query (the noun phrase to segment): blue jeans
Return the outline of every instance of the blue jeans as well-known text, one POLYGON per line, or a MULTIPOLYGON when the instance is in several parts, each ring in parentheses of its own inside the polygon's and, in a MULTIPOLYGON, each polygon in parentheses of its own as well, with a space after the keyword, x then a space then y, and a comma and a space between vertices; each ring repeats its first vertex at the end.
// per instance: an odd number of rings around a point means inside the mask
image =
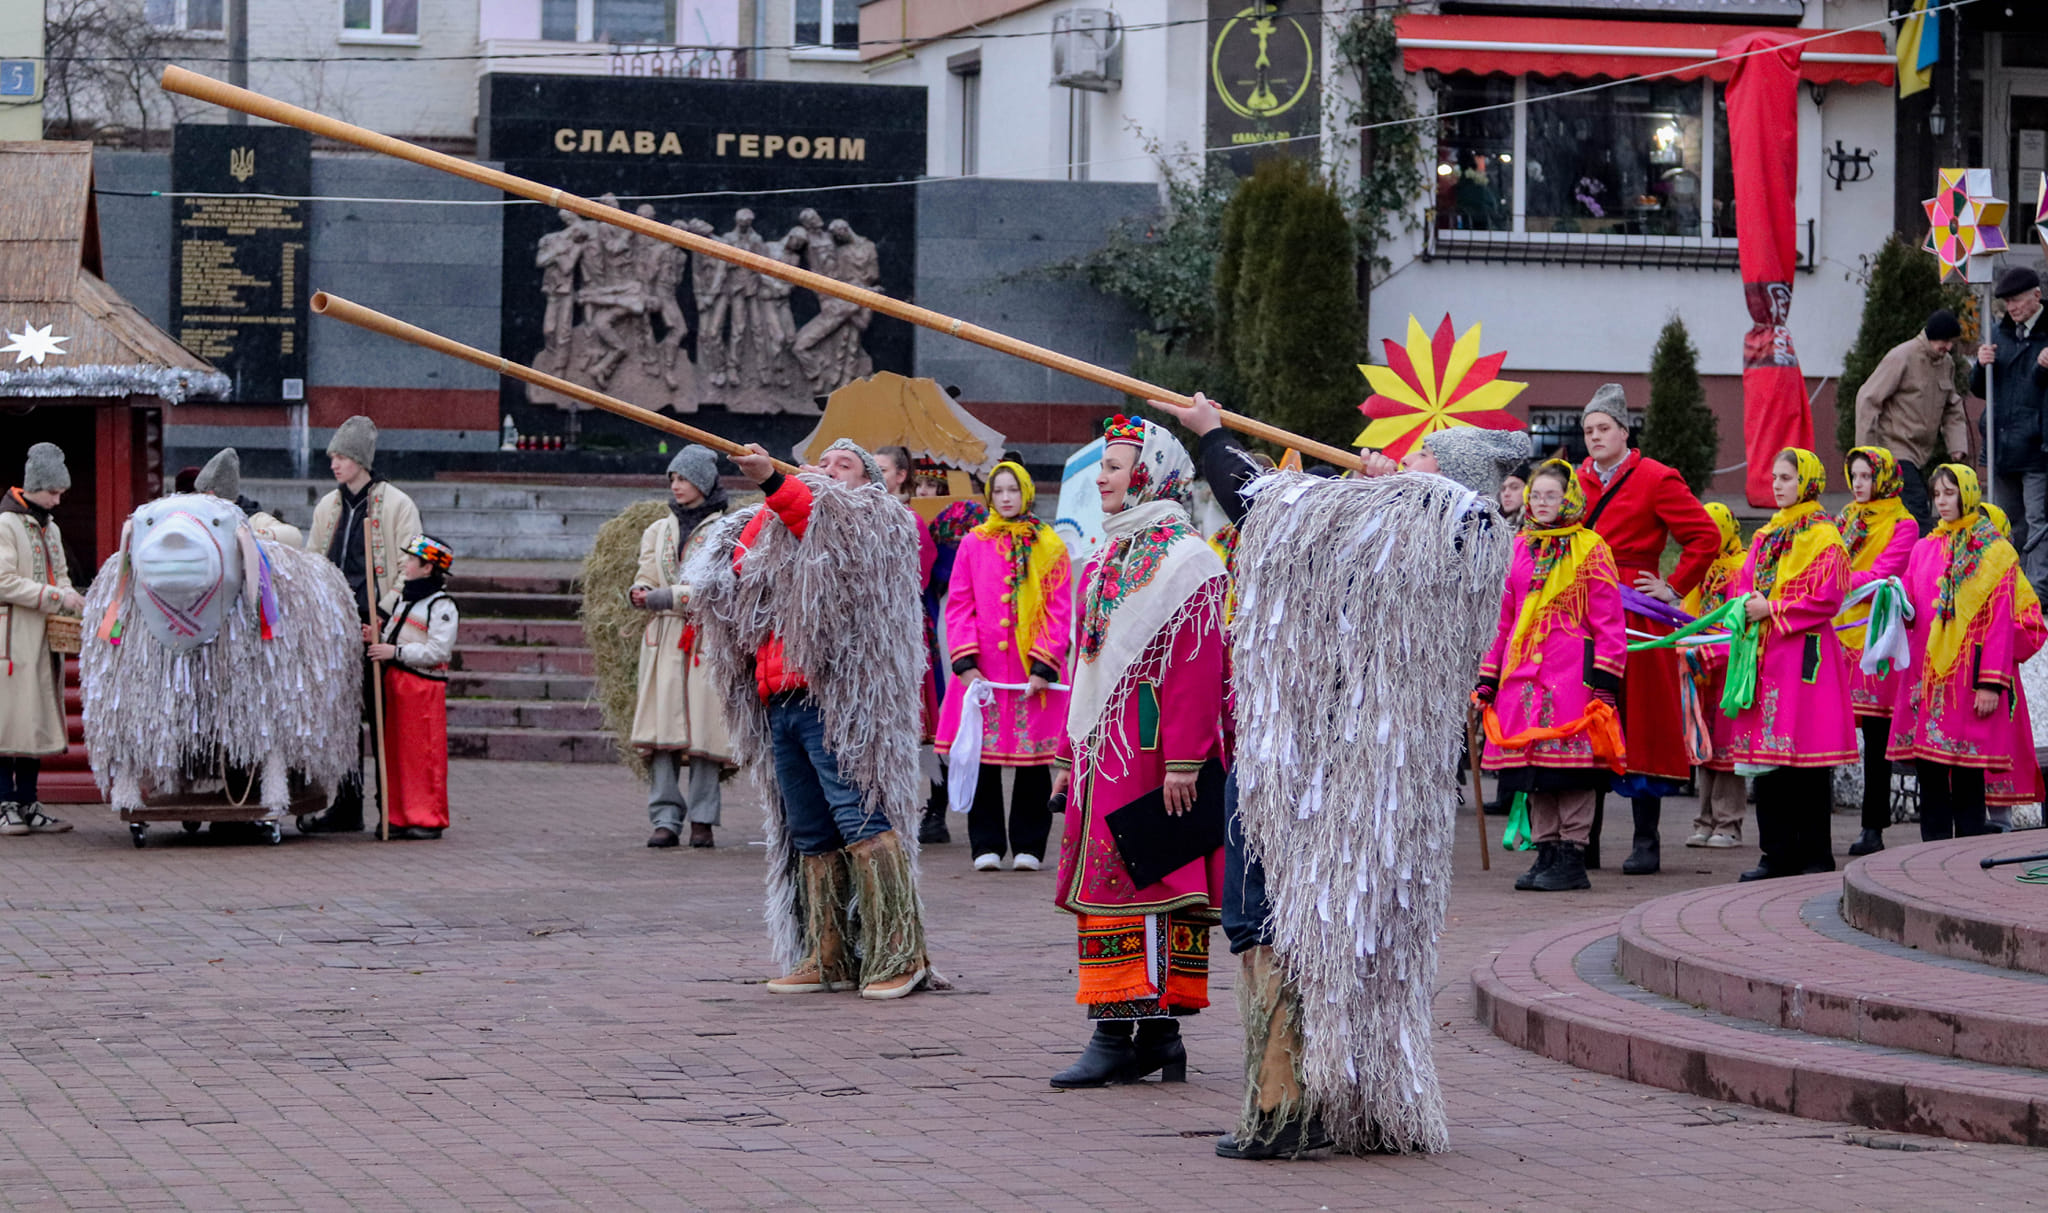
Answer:
POLYGON ((1225 789, 1226 828, 1224 890, 1221 919, 1233 955, 1273 943, 1270 922, 1271 909, 1263 866, 1248 854, 1241 822, 1236 772, 1232 770, 1227 777, 1225 789))
POLYGON ((864 809, 861 794, 841 777, 835 756, 826 745, 822 712, 806 692, 794 692, 774 697, 768 707, 769 733, 787 828, 795 848, 802 855, 824 855, 888 831, 892 827, 880 809, 864 809))

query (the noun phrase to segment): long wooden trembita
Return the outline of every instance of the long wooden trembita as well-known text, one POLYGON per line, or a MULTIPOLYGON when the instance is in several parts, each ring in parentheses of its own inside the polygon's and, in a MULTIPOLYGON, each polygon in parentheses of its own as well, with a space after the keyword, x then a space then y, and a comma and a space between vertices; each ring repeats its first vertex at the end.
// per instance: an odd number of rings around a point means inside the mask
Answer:
MULTIPOLYGON (((320 290, 313 295, 310 306, 313 312, 448 355, 546 389, 731 456, 752 454, 752 448, 636 405, 472 347, 320 290)), ((797 467, 777 459, 774 466, 785 475, 797 473, 797 467)))
MULTIPOLYGON (((603 222, 887 315, 1047 367, 1130 396, 1188 404, 1191 399, 1144 381, 902 301, 623 210, 382 134, 177 67, 165 67, 160 85, 166 90, 435 169, 517 196, 603 222)), ((1221 420, 1231 429, 1343 468, 1363 470, 1359 454, 1314 441, 1260 421, 1225 411, 1221 420)))

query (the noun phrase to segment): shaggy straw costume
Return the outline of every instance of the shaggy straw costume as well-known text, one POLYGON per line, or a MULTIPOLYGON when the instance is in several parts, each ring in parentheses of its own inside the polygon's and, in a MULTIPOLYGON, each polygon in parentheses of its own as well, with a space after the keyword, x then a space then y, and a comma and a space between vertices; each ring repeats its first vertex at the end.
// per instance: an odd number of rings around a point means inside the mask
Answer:
MULTIPOLYGON (((259 557, 254 574, 218 588, 228 597, 218 636, 183 650, 164 641, 145 616, 159 608, 129 567, 132 517, 120 551, 103 566, 87 598, 81 671, 84 737, 97 783, 115 809, 141 809, 143 791, 206 790, 226 767, 262 771, 261 805, 275 818, 289 809, 288 771, 331 789, 356 767, 361 713, 359 668, 363 646, 349 589, 338 570, 320 556, 250 535, 243 523, 242 558, 259 557)), ((242 518, 232 505, 199 496, 167 498, 144 507, 135 517, 184 503, 242 518)))
POLYGON ((1430 1051, 1430 1005, 1449 884, 1456 805, 1454 779, 1465 718, 1464 695, 1492 629, 1511 536, 1485 495, 1434 475, 1334 481, 1281 473, 1263 484, 1243 525, 1236 565, 1239 605, 1234 631, 1238 734, 1239 811, 1249 847, 1265 867, 1276 974, 1247 974, 1248 1092, 1243 1133, 1316 1115, 1341 1151, 1440 1150, 1449 1145, 1446 1118, 1430 1051), (1296 1054, 1299 1082, 1258 1083, 1262 1058, 1273 1050, 1296 1054))
POLYGON ((766 815, 768 865, 765 916, 774 960, 785 971, 817 958, 831 983, 859 980, 842 939, 858 939, 858 969, 879 978, 927 965, 916 881, 916 822, 919 809, 919 682, 926 672, 915 519, 893 496, 875 487, 849 488, 822 476, 804 476, 813 499, 808 526, 800 541, 772 514, 735 572, 734 553, 742 532, 764 506, 749 507, 717 521, 682 570, 705 662, 723 693, 733 755, 762 785, 765 802, 779 807, 766 815), (825 856, 798 857, 774 778, 767 707, 756 685, 755 656, 770 636, 779 637, 788 668, 803 671, 841 777, 860 792, 865 807, 883 813, 900 846, 879 848, 860 843, 825 856))

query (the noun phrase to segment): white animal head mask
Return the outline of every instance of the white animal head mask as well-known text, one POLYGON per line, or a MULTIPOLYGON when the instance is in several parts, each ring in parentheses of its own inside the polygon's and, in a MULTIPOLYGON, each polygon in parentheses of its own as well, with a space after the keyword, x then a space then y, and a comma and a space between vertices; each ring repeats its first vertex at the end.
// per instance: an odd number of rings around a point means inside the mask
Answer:
POLYGON ((122 537, 134 580, 133 612, 161 644, 184 651, 212 642, 219 634, 238 591, 254 606, 260 562, 245 515, 233 503, 202 494, 180 494, 146 504, 132 515, 122 537))

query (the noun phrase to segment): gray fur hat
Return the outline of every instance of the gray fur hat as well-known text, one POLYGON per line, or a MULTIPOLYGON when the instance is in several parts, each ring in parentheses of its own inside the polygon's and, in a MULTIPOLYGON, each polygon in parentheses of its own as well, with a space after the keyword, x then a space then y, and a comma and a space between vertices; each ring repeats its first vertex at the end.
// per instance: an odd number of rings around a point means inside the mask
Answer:
POLYGON ((1602 385, 1582 411, 1582 419, 1596 413, 1603 413, 1611 417, 1626 431, 1630 425, 1626 396, 1623 388, 1617 384, 1610 383, 1602 385))
POLYGON ((194 481, 194 492, 207 493, 233 503, 240 497, 240 467, 238 452, 231 447, 221 450, 206 463, 194 481))
POLYGON ((850 451, 860 459, 870 484, 884 484, 884 474, 874 455, 849 438, 841 438, 828 446, 827 452, 841 450, 850 451))
POLYGON ((1532 458, 1533 445, 1529 434, 1523 431, 1495 431, 1460 425, 1432 432, 1423 439, 1423 446, 1436 458, 1440 474, 1478 493, 1496 499, 1506 473, 1532 458))
POLYGON ((355 415, 343 422, 327 445, 326 452, 330 457, 338 455, 351 459, 367 470, 373 467, 376 450, 378 431, 374 422, 366 416, 355 415))
POLYGON ((21 487, 26 492, 65 492, 71 488, 72 482, 62 449, 51 443, 35 443, 28 451, 21 487))
POLYGON ((667 472, 669 476, 679 476, 692 484, 702 493, 709 494, 718 483, 717 454, 702 445, 691 444, 684 446, 677 452, 668 465, 667 472))

